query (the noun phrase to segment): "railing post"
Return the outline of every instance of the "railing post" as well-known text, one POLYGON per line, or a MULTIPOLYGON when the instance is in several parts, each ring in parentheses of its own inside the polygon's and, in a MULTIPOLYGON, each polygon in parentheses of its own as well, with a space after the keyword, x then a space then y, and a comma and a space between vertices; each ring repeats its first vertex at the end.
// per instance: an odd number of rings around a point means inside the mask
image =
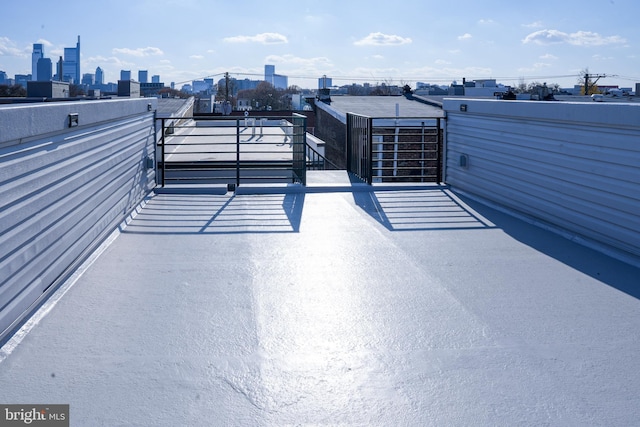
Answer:
POLYGON ((425 123, 423 120, 421 123, 421 178, 421 182, 424 182, 425 174, 425 123))
POLYGON ((443 157, 443 136, 441 128, 441 119, 437 117, 436 121, 437 131, 437 180, 438 183, 442 183, 443 179, 444 158, 443 157))
POLYGON ((165 185, 166 166, 165 153, 165 118, 162 118, 162 125, 161 123, 162 128, 161 133, 162 131, 161 142, 161 149, 162 169, 162 175, 161 184, 163 188, 165 185))
POLYGON ((367 142, 366 140, 367 146, 367 154, 368 158, 367 167, 368 168, 367 175, 367 183, 372 186, 373 178, 373 149, 372 138, 373 118, 367 118, 367 136, 366 134, 367 142))
POLYGON ((239 187, 240 183, 240 126, 239 119, 236 119, 236 188, 239 187))
POLYGON ((306 116, 300 114, 294 113, 290 120, 291 125, 292 151, 292 176, 294 183, 297 178, 302 185, 306 185, 307 155, 308 148, 306 140, 306 116))

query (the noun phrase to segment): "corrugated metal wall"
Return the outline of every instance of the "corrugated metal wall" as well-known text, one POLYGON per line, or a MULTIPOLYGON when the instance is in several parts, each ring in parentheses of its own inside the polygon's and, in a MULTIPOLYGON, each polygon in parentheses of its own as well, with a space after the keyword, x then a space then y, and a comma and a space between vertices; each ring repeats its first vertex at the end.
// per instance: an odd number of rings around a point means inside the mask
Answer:
POLYGON ((489 100, 463 100, 445 100, 444 107, 447 113, 446 156, 446 183, 567 230, 575 234, 640 257, 640 105, 623 104, 497 101, 489 100))
POLYGON ((144 112, 99 123, 62 130, 38 137, 31 137, 29 141, 0 148, 0 335, 0 339, 25 312, 44 295, 45 291, 63 277, 79 258, 117 225, 149 192, 155 184, 154 168, 148 168, 147 157, 154 158, 154 115, 144 103, 144 112))

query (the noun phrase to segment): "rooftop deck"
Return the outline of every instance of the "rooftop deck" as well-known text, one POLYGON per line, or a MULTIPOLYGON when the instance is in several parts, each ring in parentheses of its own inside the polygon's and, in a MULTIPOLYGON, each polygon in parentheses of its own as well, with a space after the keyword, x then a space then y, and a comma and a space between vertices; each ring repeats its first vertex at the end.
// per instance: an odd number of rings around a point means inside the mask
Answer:
POLYGON ((64 284, 22 330, 0 350, 0 402, 70 403, 71 425, 297 425, 302 424, 401 425, 633 425, 640 419, 640 284, 640 270, 440 186, 386 189, 335 182, 321 173, 311 178, 306 190, 246 188, 234 195, 179 192, 153 195, 132 221, 104 245, 73 279, 64 284))

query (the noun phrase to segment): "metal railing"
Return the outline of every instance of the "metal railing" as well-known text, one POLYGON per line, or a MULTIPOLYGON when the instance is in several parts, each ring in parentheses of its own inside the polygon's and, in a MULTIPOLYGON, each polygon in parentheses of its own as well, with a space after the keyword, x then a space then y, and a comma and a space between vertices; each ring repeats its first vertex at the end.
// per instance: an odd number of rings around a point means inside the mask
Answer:
POLYGON ((347 164, 348 170, 369 184, 377 182, 442 182, 443 135, 441 118, 421 117, 369 117, 353 114, 347 114, 347 164))
POLYGON ((275 118, 247 117, 218 117, 196 118, 185 121, 181 118, 160 118, 161 132, 158 144, 158 170, 162 187, 171 183, 186 184, 232 184, 238 186, 242 183, 282 182, 306 184, 307 153, 306 132, 306 117, 297 113, 291 116, 275 118))
POLYGON ((307 144, 306 148, 307 166, 307 170, 337 170, 344 169, 339 167, 334 163, 330 161, 322 154, 312 147, 311 145, 307 144))

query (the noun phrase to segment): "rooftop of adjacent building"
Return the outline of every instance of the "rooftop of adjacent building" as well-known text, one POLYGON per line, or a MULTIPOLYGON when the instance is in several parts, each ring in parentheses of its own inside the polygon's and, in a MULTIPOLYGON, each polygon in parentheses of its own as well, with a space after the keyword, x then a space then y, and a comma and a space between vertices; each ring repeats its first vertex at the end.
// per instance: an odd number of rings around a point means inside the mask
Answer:
POLYGON ((444 115, 442 108, 437 106, 432 103, 428 103, 428 99, 420 98, 408 99, 404 96, 347 96, 332 96, 330 104, 336 110, 375 117, 394 117, 398 116, 403 117, 443 117, 444 115))

